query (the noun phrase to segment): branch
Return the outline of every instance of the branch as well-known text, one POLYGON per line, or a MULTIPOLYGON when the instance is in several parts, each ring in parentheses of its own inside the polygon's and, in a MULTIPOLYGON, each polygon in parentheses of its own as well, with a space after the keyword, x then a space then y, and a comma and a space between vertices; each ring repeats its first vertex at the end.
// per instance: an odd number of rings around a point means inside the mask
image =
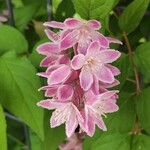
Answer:
POLYGON ((140 86, 139 78, 137 69, 133 61, 132 56, 133 56, 132 53, 132 49, 128 38, 126 32, 123 32, 123 36, 125 40, 125 42, 127 46, 129 58, 131 64, 133 69, 136 83, 136 94, 139 95, 141 91, 140 86))

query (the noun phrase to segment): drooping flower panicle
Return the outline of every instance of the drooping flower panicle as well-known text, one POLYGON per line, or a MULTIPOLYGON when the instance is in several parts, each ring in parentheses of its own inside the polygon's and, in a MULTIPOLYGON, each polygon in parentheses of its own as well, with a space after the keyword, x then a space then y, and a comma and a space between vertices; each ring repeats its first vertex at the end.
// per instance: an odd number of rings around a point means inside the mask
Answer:
POLYGON ((38 74, 40 76, 47 78, 47 85, 40 89, 45 91, 45 96, 48 97, 46 100, 39 101, 37 105, 50 110, 54 110, 51 117, 50 122, 50 126, 53 128, 65 123, 66 127, 66 134, 69 138, 75 133, 76 128, 80 128, 80 132, 85 132, 88 136, 93 136, 95 129, 95 125, 96 125, 105 132, 107 129, 104 122, 102 117, 109 113, 117 111, 118 107, 116 103, 117 95, 118 91, 114 90, 110 91, 107 89, 119 84, 119 81, 115 79, 115 76, 119 75, 120 72, 119 69, 111 65, 111 63, 118 59, 121 54, 118 50, 110 49, 110 43, 122 44, 120 41, 111 37, 106 37, 96 30, 98 30, 101 28, 101 24, 97 20, 81 21, 77 19, 71 18, 67 18, 63 23, 54 21, 43 23, 47 28, 45 31, 50 41, 40 45, 37 50, 40 54, 45 55, 45 58, 41 61, 40 66, 43 67, 47 67, 46 71, 38 74), (54 28, 58 28, 60 30, 56 33, 48 29, 48 27, 54 28), (73 58, 69 55, 73 49, 73 58))

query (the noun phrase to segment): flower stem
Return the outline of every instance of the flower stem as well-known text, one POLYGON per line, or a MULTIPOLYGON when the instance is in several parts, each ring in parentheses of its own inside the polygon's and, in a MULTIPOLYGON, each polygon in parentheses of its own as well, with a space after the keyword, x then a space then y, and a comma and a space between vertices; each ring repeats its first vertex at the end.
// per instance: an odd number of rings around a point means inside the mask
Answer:
POLYGON ((125 32, 123 32, 123 36, 125 40, 126 45, 128 50, 129 59, 133 69, 136 83, 136 94, 139 95, 141 90, 140 87, 139 77, 138 72, 133 60, 132 55, 133 57, 132 50, 129 40, 127 36, 127 33, 125 32))
MULTIPOLYGON (((126 45, 128 50, 129 60, 132 66, 134 72, 136 87, 136 95, 138 96, 140 93, 141 92, 140 85, 139 77, 137 69, 135 64, 134 63, 132 56, 133 56, 132 50, 129 40, 127 36, 127 33, 125 32, 123 32, 123 36, 125 40, 126 45)), ((131 132, 133 134, 137 134, 141 133, 142 128, 141 130, 139 123, 137 115, 135 121, 133 128, 131 132)))

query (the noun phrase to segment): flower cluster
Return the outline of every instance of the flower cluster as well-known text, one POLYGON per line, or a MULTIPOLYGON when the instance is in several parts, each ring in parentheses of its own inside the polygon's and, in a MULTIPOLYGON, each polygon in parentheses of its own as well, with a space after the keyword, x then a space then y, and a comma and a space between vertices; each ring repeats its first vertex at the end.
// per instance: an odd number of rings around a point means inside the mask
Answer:
POLYGON ((101 24, 97 20, 81 21, 77 19, 71 18, 67 18, 63 23, 54 21, 43 23, 48 28, 44 31, 50 40, 50 42, 47 42, 41 45, 37 48, 38 53, 46 56, 41 62, 39 66, 47 68, 45 72, 42 72, 37 75, 47 78, 47 85, 40 89, 45 91, 45 96, 48 97, 46 100, 39 101, 37 105, 50 110, 54 110, 51 117, 50 122, 51 127, 53 128, 65 123, 66 127, 66 133, 68 137, 72 136, 76 129, 80 129, 80 132, 85 132, 88 136, 93 136, 95 129, 95 125, 96 125, 105 132, 107 129, 103 120, 102 116, 106 116, 106 113, 111 113, 117 111, 118 107, 116 103, 117 95, 118 91, 116 90, 109 91, 108 88, 115 86, 120 83, 115 78, 120 72, 118 69, 110 64, 119 58, 121 54, 118 50, 110 49, 110 44, 113 43, 121 44, 122 43, 118 40, 110 37, 106 37, 96 30, 98 30, 101 28, 101 24), (57 33, 50 30, 48 27, 53 28, 58 28, 57 33))

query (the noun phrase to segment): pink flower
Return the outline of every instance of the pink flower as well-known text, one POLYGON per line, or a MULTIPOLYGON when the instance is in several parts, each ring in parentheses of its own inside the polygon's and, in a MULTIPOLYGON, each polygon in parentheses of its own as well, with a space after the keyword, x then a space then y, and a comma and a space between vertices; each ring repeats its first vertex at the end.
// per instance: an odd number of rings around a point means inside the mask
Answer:
POLYGON ((80 53, 85 54, 88 46, 93 40, 98 40, 102 46, 107 47, 108 47, 108 41, 103 35, 98 32, 94 31, 96 30, 99 30, 101 28, 101 24, 97 21, 96 20, 82 21, 76 19, 70 18, 69 18, 65 20, 64 23, 66 27, 66 28, 71 30, 71 32, 64 37, 61 41, 60 46, 61 48, 66 49, 71 47, 77 44, 77 52, 80 53))
POLYGON ((82 129, 90 136, 94 136, 93 135, 95 131, 95 125, 96 125, 101 129, 104 131, 108 130, 107 129, 104 122, 103 121, 102 116, 107 116, 104 114, 114 112, 118 110, 118 106, 116 104, 116 97, 117 99, 116 93, 118 93, 118 91, 108 91, 98 95, 94 95, 92 91, 88 91, 86 94, 85 99, 85 106, 83 111, 82 109, 82 114, 84 119, 84 123, 81 122, 80 124, 82 129))
POLYGON ((83 121, 83 119, 79 111, 75 105, 70 101, 69 100, 67 101, 60 101, 62 100, 58 101, 57 99, 47 99, 49 100, 44 100, 39 102, 38 104, 37 102, 37 105, 50 110, 56 109, 55 110, 52 114, 50 121, 51 128, 56 128, 54 127, 60 126, 60 125, 65 123, 66 125, 66 135, 69 137, 74 133, 76 128, 77 128, 78 124, 78 123, 83 121))
POLYGON ((109 40, 100 33, 95 31, 98 30, 101 28, 101 24, 97 20, 81 21, 77 19, 71 18, 69 18, 65 20, 64 23, 57 22, 51 21, 53 22, 47 22, 43 24, 46 26, 52 27, 56 27, 62 29, 64 29, 62 30, 68 34, 64 34, 62 31, 63 35, 62 38, 60 41, 60 49, 64 49, 64 50, 74 46, 76 43, 77 45, 77 52, 80 53, 85 54, 88 46, 92 41, 99 41, 101 46, 107 48, 105 47, 109 47, 109 40))
POLYGON ((99 42, 92 42, 88 48, 87 51, 87 55, 79 54, 73 57, 71 64, 71 65, 74 70, 78 70, 81 69, 80 78, 80 82, 81 86, 85 91, 89 90, 93 82, 93 76, 96 76, 98 80, 99 80, 105 83, 113 83, 115 79, 114 78, 113 72, 111 70, 106 64, 114 61, 120 57, 120 52, 115 50, 108 49, 106 50, 100 51, 100 46, 99 42))

